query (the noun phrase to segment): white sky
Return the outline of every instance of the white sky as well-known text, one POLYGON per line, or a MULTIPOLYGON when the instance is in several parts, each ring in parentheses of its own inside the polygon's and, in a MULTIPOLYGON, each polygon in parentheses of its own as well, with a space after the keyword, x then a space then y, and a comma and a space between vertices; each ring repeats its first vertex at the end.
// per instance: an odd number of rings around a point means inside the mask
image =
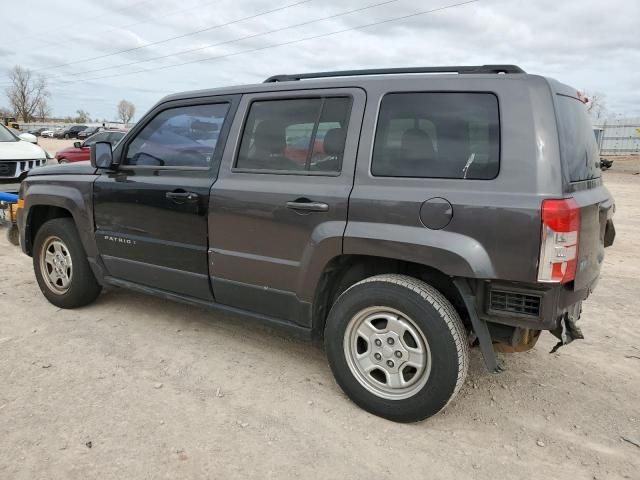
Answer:
POLYGON ((273 74, 357 68, 504 63, 518 64, 528 72, 554 77, 577 88, 606 94, 608 111, 625 116, 640 116, 640 0, 480 0, 466 5, 310 40, 303 39, 454 4, 465 0, 399 0, 345 15, 339 14, 381 3, 385 0, 145 0, 78 1, 26 0, 2 3, 0 19, 4 38, 0 45, 0 107, 8 105, 4 91, 7 70, 18 64, 49 76, 53 113, 58 116, 74 115, 79 108, 88 111, 92 117, 115 119, 118 100, 127 99, 137 105, 137 119, 165 94, 188 90, 258 82, 273 74), (177 67, 169 67, 178 63, 192 62, 211 57, 220 57, 177 67), (181 38, 146 47, 150 43, 177 36, 181 38), (288 42, 296 42, 272 48, 262 48, 288 42), (186 35, 205 28, 209 30, 193 35, 186 35), (211 28, 230 21, 233 25, 211 28), (282 7, 286 8, 262 15, 258 15, 282 7), (168 58, 149 60, 167 54, 168 58), (110 55, 131 48, 136 50, 110 55), (148 60, 134 65, 121 65, 148 60))

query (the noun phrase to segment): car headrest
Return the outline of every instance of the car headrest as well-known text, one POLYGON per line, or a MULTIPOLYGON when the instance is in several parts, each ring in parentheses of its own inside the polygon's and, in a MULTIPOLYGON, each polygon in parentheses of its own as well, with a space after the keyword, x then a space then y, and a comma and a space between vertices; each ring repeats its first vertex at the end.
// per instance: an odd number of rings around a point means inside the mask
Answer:
POLYGON ((408 161, 421 161, 434 159, 435 153, 433 145, 430 135, 426 131, 416 128, 411 128, 404 132, 401 139, 401 151, 402 159, 408 161))
POLYGON ((328 131, 325 135, 323 144, 325 153, 332 156, 341 156, 344 151, 346 136, 346 130, 343 128, 336 128, 328 131))
POLYGON ((258 125, 254 133, 254 147, 258 150, 265 151, 269 153, 281 153, 284 151, 286 144, 286 137, 284 125, 278 122, 263 120, 258 125))

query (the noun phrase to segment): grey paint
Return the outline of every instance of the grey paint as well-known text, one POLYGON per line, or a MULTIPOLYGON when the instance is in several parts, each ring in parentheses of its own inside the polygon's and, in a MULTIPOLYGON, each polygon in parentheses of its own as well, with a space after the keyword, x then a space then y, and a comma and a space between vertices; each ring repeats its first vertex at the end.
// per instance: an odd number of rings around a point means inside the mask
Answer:
POLYGON ((206 300, 213 301, 207 265, 209 194, 225 144, 225 140, 238 100, 237 96, 202 98, 195 102, 173 101, 158 106, 136 125, 134 132, 121 141, 113 153, 113 160, 121 166, 117 170, 104 172, 94 184, 95 236, 107 273, 112 276, 167 291, 172 291, 206 300), (187 106, 195 103, 224 103, 229 105, 227 117, 219 133, 220 139, 212 153, 211 168, 125 165, 123 161, 128 146, 138 133, 157 115, 168 109, 187 106), (193 195, 193 200, 187 201, 171 197, 177 193, 193 195))
MULTIPOLYGON (((546 96, 546 106, 551 108, 547 84, 540 76, 506 75, 490 79, 469 78, 465 75, 450 78, 438 77, 430 78, 427 84, 423 79, 411 77, 392 82, 376 82, 368 93, 369 97, 380 100, 385 93, 420 91, 466 91, 491 92, 498 96, 502 128, 500 173, 495 180, 430 179, 373 177, 369 172, 379 104, 370 105, 366 113, 358 158, 356 182, 351 196, 349 223, 345 236, 345 253, 360 253, 383 257, 393 251, 400 259, 430 265, 449 275, 485 279, 498 278, 535 283, 539 250, 540 201, 543 196, 560 196, 559 162, 555 129, 551 129, 544 123, 536 124, 532 114, 532 105, 526 99, 546 96), (434 197, 444 198, 453 206, 454 216, 445 229, 436 231, 426 230, 420 220, 420 209, 424 201, 434 197)), ((539 101, 538 106, 544 109, 545 103, 539 101)))
POLYGON ((279 314, 288 320, 310 327, 310 317, 300 317, 299 312, 310 310, 303 305, 313 302, 316 285, 323 270, 330 259, 342 253, 343 236, 347 222, 348 198, 352 188, 358 139, 366 97, 362 89, 322 89, 293 92, 245 95, 240 104, 239 113, 232 126, 217 181, 212 188, 209 220, 210 256, 209 266, 216 300, 224 304, 247 307, 252 310, 265 309, 267 314, 279 314), (233 168, 242 127, 244 123, 244 114, 252 101, 276 98, 327 95, 349 95, 354 99, 340 175, 306 175, 244 171, 233 168), (288 203, 302 198, 328 204, 327 212, 300 212, 287 207, 288 203), (256 295, 256 288, 271 297, 273 302, 248 300, 256 295), (234 288, 225 288, 225 282, 233 282, 234 288))
MULTIPOLYGON (((602 250, 593 235, 609 215, 613 205, 608 191, 599 182, 578 185, 570 183, 560 161, 555 110, 555 93, 574 95, 576 90, 536 75, 468 75, 407 75, 329 79, 263 84, 176 94, 163 99, 153 111, 171 102, 202 102, 219 95, 241 95, 239 109, 230 129, 219 172, 208 172, 212 186, 209 197, 207 230, 208 246, 208 271, 216 301, 231 309, 243 310, 310 327, 310 308, 322 272, 332 259, 343 254, 366 255, 403 260, 433 267, 450 276, 474 280, 479 292, 485 281, 513 282, 519 286, 544 290, 545 319, 533 324, 541 328, 553 328, 560 312, 586 297, 595 285, 602 260, 602 250), (491 92, 498 97, 501 121, 501 160, 499 176, 492 180, 477 180, 373 177, 369 172, 380 99, 387 93, 412 91, 491 92), (235 171, 232 167, 246 110, 251 99, 311 95, 329 90, 329 94, 348 92, 354 99, 342 172, 337 176, 321 175, 307 176, 235 171), (583 237, 592 236, 580 249, 578 275, 574 287, 536 285, 540 237, 540 211, 542 199, 573 196, 586 214, 582 226, 583 237), (302 197, 329 205, 329 211, 301 214, 286 207, 286 203, 302 197), (443 198, 451 207, 450 223, 430 225, 433 217, 449 216, 443 202, 423 211, 426 199, 443 198)), ((67 206, 74 216, 89 256, 96 254, 90 186, 95 178, 78 166, 78 175, 43 169, 25 181, 26 212, 36 202, 67 206)), ((170 284, 146 290, 176 296, 180 289, 170 284)), ((515 325, 530 325, 514 318, 489 319, 515 325)), ((115 151, 135 135, 141 126, 128 134, 115 151)), ((129 286, 146 282, 129 282, 120 278, 120 284, 129 286)), ((476 295, 478 308, 482 309, 481 295, 476 295)))
POLYGON ((80 175, 78 174, 90 175, 96 173, 96 168, 90 165, 89 161, 78 162, 55 165, 49 165, 36 169, 31 170, 28 175, 29 177, 53 175, 80 175))
POLYGON ((18 218, 18 225, 20 230, 21 244, 24 252, 30 254, 32 246, 28 240, 30 236, 30 224, 33 217, 34 208, 52 206, 62 208, 70 212, 78 230, 85 251, 90 258, 95 258, 99 255, 93 234, 94 227, 93 220, 93 183, 98 176, 93 175, 77 174, 70 174, 68 170, 63 170, 64 174, 52 176, 46 175, 38 175, 30 176, 22 183, 21 194, 25 201, 24 208, 19 211, 18 218))
POLYGON ((448 225, 453 217, 453 207, 445 198, 435 197, 425 201, 420 208, 419 215, 422 224, 429 229, 436 230, 442 229, 448 225))

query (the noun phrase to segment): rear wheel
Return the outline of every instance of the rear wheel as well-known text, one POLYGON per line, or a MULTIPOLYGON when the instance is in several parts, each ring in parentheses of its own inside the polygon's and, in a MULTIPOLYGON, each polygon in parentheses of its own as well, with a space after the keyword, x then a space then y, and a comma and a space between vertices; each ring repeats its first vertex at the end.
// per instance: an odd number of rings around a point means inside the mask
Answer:
POLYGON ((58 160, 58 164, 63 164, 68 163, 68 160, 65 158, 61 158, 58 160))
POLYGON ((74 308, 86 305, 94 301, 100 293, 102 287, 97 282, 88 262, 73 220, 69 218, 59 218, 48 221, 41 226, 37 233, 34 243, 33 265, 37 281, 42 292, 51 303, 61 308, 74 308))
POLYGON ((465 329, 455 309, 441 293, 424 282, 409 276, 392 274, 375 276, 357 283, 341 295, 331 309, 325 331, 325 345, 330 365, 338 384, 355 403, 369 412, 394 421, 405 422, 419 421, 435 414, 454 398, 465 379, 468 367, 468 342, 465 329))

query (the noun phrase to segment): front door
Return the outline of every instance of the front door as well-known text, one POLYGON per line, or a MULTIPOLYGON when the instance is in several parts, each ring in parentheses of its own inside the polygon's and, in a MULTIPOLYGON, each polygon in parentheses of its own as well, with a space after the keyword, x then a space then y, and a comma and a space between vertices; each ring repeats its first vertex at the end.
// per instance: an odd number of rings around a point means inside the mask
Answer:
POLYGON ((214 183, 228 128, 226 119, 232 118, 236 98, 216 97, 187 103, 175 102, 159 105, 116 149, 114 156, 120 163, 116 171, 103 173, 94 184, 94 209, 97 244, 109 276, 169 292, 205 300, 212 300, 207 267, 207 252, 208 242, 207 219, 210 187, 214 183))
POLYGON ((356 154, 366 95, 360 89, 332 89, 294 92, 273 92, 244 95, 229 136, 239 141, 228 145, 223 158, 219 177, 212 189, 210 212, 210 271, 216 302, 309 326, 315 283, 328 261, 342 252, 342 239, 346 225, 349 194, 352 188, 356 154))

